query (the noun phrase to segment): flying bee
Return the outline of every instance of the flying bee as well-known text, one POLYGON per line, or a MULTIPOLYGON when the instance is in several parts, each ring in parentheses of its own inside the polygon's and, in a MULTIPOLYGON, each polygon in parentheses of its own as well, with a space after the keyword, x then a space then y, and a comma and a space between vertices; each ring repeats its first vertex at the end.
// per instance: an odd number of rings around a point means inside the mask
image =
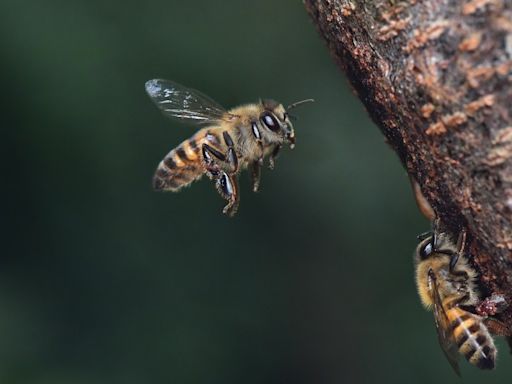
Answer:
POLYGON ((236 212, 239 204, 238 175, 242 169, 249 167, 251 172, 253 192, 257 192, 260 185, 261 167, 265 158, 269 156, 269 168, 273 170, 276 156, 284 145, 289 145, 292 150, 295 144, 295 135, 288 111, 300 104, 314 100, 308 99, 292 104, 285 109, 282 104, 266 98, 258 103, 244 105, 227 110, 207 96, 197 91, 167 80, 153 79, 145 83, 146 92, 164 114, 181 122, 205 126, 168 153, 158 166, 153 179, 153 189, 160 191, 176 191, 198 179, 204 174, 214 181, 217 191, 228 202, 222 212, 232 217, 236 212))
POLYGON ((457 374, 460 375, 457 359, 459 352, 472 364, 482 369, 494 369, 497 351, 492 337, 483 317, 471 311, 480 302, 476 281, 477 273, 470 265, 464 253, 464 248, 466 240, 466 232, 462 230, 456 243, 448 233, 438 231, 435 223, 433 233, 422 237, 415 254, 416 270, 416 280, 418 292, 423 305, 428 309, 433 309, 435 323, 440 344, 449 362, 457 374))

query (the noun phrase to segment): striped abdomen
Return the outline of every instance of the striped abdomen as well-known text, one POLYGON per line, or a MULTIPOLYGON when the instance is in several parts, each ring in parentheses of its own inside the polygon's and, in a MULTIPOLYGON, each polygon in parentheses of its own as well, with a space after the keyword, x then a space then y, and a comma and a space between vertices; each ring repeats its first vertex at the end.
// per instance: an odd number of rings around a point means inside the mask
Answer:
POLYGON ((185 141, 169 152, 159 164, 155 173, 153 180, 153 186, 155 190, 161 190, 176 191, 202 176, 204 171, 200 155, 200 149, 204 138, 204 134, 201 135, 201 130, 196 135, 185 141))
POLYGON ((446 310, 447 316, 452 330, 455 342, 461 354, 472 364, 482 369, 493 369, 495 365, 496 355, 496 348, 493 340, 488 330, 479 317, 456 306, 446 310))

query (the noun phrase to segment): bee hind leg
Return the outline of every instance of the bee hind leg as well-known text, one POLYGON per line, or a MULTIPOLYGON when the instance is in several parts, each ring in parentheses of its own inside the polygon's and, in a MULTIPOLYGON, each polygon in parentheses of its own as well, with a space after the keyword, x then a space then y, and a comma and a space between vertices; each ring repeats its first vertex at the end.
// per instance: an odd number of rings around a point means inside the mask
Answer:
MULTIPOLYGON (((205 171, 209 178, 214 180, 216 188, 219 193, 224 199, 228 200, 228 204, 223 209, 223 213, 231 217, 236 213, 239 203, 238 184, 236 176, 236 172, 238 168, 238 161, 232 145, 228 150, 226 155, 205 143, 202 148, 205 171)), ((230 138, 229 134, 225 133, 229 139, 224 138, 229 147, 230 138)))
POLYGON ((219 193, 224 199, 228 200, 228 204, 223 208, 223 213, 229 216, 229 217, 233 217, 237 210, 239 205, 238 182, 235 174, 228 175, 225 171, 221 171, 216 179, 215 185, 219 193))

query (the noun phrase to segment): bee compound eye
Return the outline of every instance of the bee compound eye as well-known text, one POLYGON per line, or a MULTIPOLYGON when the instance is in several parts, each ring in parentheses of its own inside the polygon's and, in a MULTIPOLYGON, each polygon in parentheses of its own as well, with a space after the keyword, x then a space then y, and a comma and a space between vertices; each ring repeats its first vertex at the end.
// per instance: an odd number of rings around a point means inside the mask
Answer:
POLYGON ((260 119, 265 126, 269 129, 274 132, 279 130, 280 126, 277 120, 271 113, 265 112, 265 113, 261 115, 260 119))
POLYGON ((422 259, 424 259, 431 255, 433 251, 432 243, 430 241, 428 242, 420 248, 420 255, 422 259))

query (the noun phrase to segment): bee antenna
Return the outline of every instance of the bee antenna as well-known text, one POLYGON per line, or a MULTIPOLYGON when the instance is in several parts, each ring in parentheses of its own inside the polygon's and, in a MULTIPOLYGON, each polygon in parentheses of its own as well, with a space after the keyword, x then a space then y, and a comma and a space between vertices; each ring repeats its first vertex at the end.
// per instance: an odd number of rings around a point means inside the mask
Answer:
POLYGON ((302 104, 310 102, 314 102, 316 100, 312 99, 303 99, 305 100, 298 101, 294 103, 293 103, 287 107, 287 111, 288 110, 292 109, 302 104))

